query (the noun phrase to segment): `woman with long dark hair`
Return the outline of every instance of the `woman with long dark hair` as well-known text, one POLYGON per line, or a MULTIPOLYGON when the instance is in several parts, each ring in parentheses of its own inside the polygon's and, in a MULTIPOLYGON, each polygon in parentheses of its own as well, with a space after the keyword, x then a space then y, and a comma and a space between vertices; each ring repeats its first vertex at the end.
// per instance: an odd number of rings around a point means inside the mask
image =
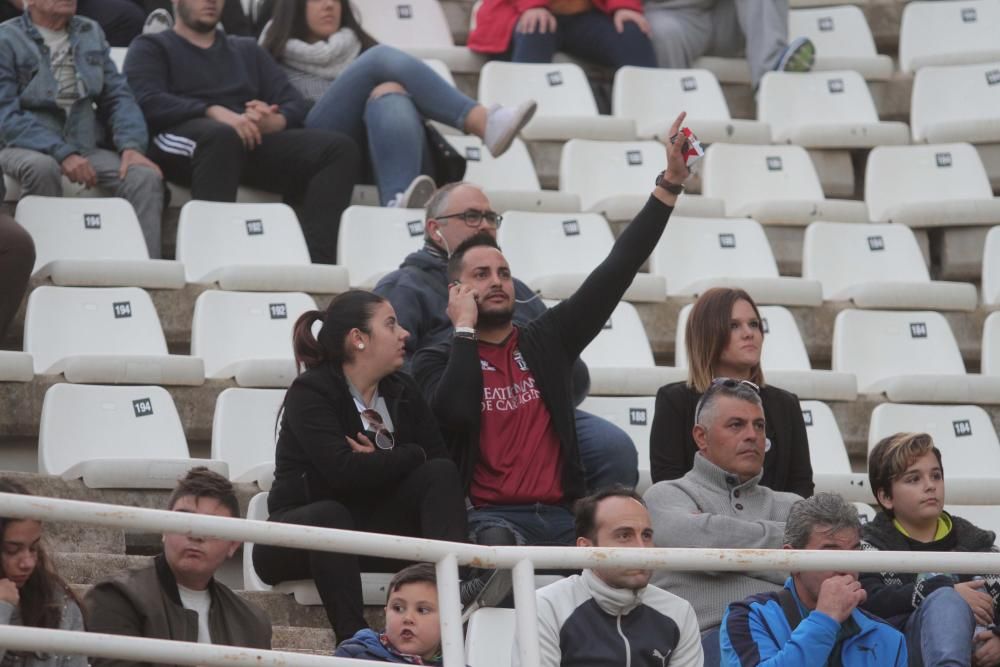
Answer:
POLYGON ((306 119, 306 127, 340 131, 355 139, 359 146, 367 145, 382 205, 422 207, 434 189, 433 180, 420 174, 427 173, 430 159, 424 123, 429 118, 480 137, 494 157, 503 153, 535 111, 535 103, 529 101, 517 107, 499 106, 489 109, 455 89, 420 60, 387 45, 379 45, 361 27, 349 0, 282 0, 274 4, 273 19, 262 35, 261 44, 288 71, 289 79, 306 97, 317 102, 306 119))

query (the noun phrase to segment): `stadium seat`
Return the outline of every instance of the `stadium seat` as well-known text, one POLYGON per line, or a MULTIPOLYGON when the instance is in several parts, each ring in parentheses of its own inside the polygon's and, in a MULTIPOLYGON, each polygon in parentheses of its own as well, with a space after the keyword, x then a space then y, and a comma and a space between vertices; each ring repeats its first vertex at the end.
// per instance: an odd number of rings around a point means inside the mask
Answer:
POLYGON ((708 70, 723 84, 739 84, 749 86, 751 82, 748 62, 745 58, 739 57, 700 56, 693 63, 693 68, 708 70))
POLYGON ((180 262, 150 258, 140 225, 132 206, 123 198, 75 198, 27 196, 19 201, 14 217, 30 234, 35 244, 36 258, 33 276, 36 280, 50 279, 55 285, 92 286, 130 286, 147 288, 178 289, 185 285, 184 267, 180 262))
POLYGON ((521 136, 526 140, 540 140, 563 141, 575 138, 598 140, 627 141, 635 138, 635 123, 630 119, 599 115, 597 105, 586 75, 581 67, 573 63, 532 64, 503 62, 495 60, 484 65, 480 74, 478 94, 479 101, 484 105, 503 104, 514 105, 529 99, 537 100, 538 107, 533 119, 522 129, 521 136))
POLYGON ((639 480, 636 490, 642 493, 651 486, 650 458, 649 449, 650 431, 653 419, 655 406, 655 396, 617 396, 613 397, 601 396, 590 396, 579 406, 581 410, 606 419, 622 429, 629 435, 638 452, 639 480))
POLYGON ((711 287, 739 287, 745 289, 757 303, 808 306, 819 306, 823 298, 820 284, 814 280, 792 277, 781 277, 763 228, 753 219, 704 219, 673 217, 650 258, 650 272, 665 277, 669 296, 696 297, 711 287))
POLYGON ((812 71, 847 70, 858 71, 866 80, 888 81, 894 70, 891 56, 877 54, 873 35, 864 14, 857 6, 842 6, 791 10, 788 16, 789 41, 799 37, 808 37, 816 47, 816 57, 812 71))
POLYGON ((624 66, 615 71, 612 106, 614 116, 633 119, 636 124, 637 138, 663 140, 680 111, 687 111, 686 123, 705 145, 717 142, 761 144, 772 141, 769 125, 753 120, 733 119, 719 82, 711 72, 706 70, 647 68, 624 66))
POLYGON ((14 351, 0 350, 0 382, 30 382, 34 376, 33 362, 30 354, 14 351))
POLYGON ((253 387, 288 387, 297 374, 292 347, 292 331, 297 318, 306 311, 316 309, 316 302, 306 293, 263 293, 208 290, 199 295, 195 303, 191 334, 191 353, 204 361, 206 377, 212 379, 235 378, 237 385, 253 387))
MULTIPOLYGON (((605 260, 614 242, 614 237, 607 221, 597 213, 536 213, 512 211, 504 216, 503 223, 497 233, 497 240, 515 275, 543 297, 560 299, 572 296, 595 267, 605 260)), ((624 299, 636 302, 661 302, 667 297, 664 278, 646 273, 638 273, 625 293, 624 299)))
POLYGON ((996 0, 964 0, 960 2, 922 1, 907 3, 903 10, 899 36, 899 55, 900 69, 904 72, 913 72, 930 65, 955 65, 987 62, 1000 59, 1000 43, 996 40, 1000 31, 1000 2, 996 0))
POLYGON ((841 432, 832 411, 827 404, 819 401, 800 401, 803 418, 806 428, 812 469, 814 474, 843 474, 852 472, 850 463, 841 432))
MULTIPOLYGON (((239 186, 237 190, 237 203, 281 203, 283 198, 281 194, 247 186, 239 186)), ((186 204, 193 200, 190 188, 173 182, 166 181, 168 196, 168 207, 173 208, 181 208, 186 204)))
POLYGON ((983 375, 1000 376, 1000 312, 996 312, 989 315, 984 321, 981 361, 981 367, 983 375))
MULTIPOLYGON (((559 190, 579 195, 582 210, 601 213, 610 220, 631 220, 644 206, 654 186, 656 174, 666 167, 664 145, 656 141, 628 142, 594 141, 574 139, 563 146, 559 170, 559 190)), ((674 214, 689 216, 721 217, 725 214, 720 200, 685 194, 678 199, 674 214)))
POLYGON ((216 401, 212 429, 211 458, 223 461, 228 465, 230 478, 233 482, 256 483, 262 490, 269 491, 273 480, 275 460, 275 446, 278 430, 278 417, 286 391, 279 389, 263 389, 229 388, 221 392, 216 401))
POLYGON ((145 488, 170 489, 192 467, 203 465, 220 474, 228 475, 228 468, 223 461, 191 458, 180 419, 170 394, 160 386, 140 386, 118 387, 56 383, 45 392, 41 413, 38 446, 38 469, 41 474, 56 475, 68 480, 82 478, 85 485, 91 488, 145 488))
POLYGON ((465 645, 467 667, 509 667, 512 663, 512 655, 516 629, 515 613, 513 609, 497 608, 480 608, 473 612, 468 622, 465 645))
POLYGON ((177 258, 184 263, 188 282, 218 284, 221 289, 263 291, 306 291, 320 293, 339 293, 347 290, 349 286, 347 270, 341 266, 313 264, 297 217, 289 206, 279 203, 237 203, 190 201, 181 209, 177 237, 177 258))
POLYGON ((448 136, 447 140, 466 160, 466 170, 463 180, 482 187, 495 211, 540 211, 563 212, 580 210, 579 197, 575 194, 542 189, 531 157, 524 142, 516 138, 509 149, 499 158, 493 157, 477 136, 448 136))
POLYGON ((127 52, 127 47, 110 47, 109 52, 110 57, 119 72, 123 72, 125 59, 127 52))
POLYGON ((139 288, 91 288, 40 286, 32 291, 28 298, 24 328, 24 350, 33 356, 35 373, 40 375, 63 374, 68 382, 126 384, 202 385, 204 381, 204 365, 200 358, 178 355, 169 355, 159 318, 148 293, 139 288))
POLYGON ((424 243, 424 209, 403 209, 387 207, 351 206, 342 215, 338 240, 338 265, 345 267, 348 271, 350 285, 356 288, 371 289, 383 275, 398 268, 406 255, 420 249, 424 243))
POLYGON ((836 316, 833 334, 832 369, 856 374, 859 391, 866 394, 884 394, 889 401, 917 403, 1000 403, 1000 377, 967 374, 958 345, 947 321, 941 313, 930 311, 871 311, 847 309, 836 316))
MULTIPOLYGON (((946 501, 945 510, 950 514, 967 520, 982 529, 992 531, 996 537, 994 545, 1000 549, 1000 508, 989 505, 966 506, 950 505, 946 501)), ((950 475, 950 468, 946 468, 948 472, 950 475)))
POLYGON ((725 205, 725 215, 731 217, 751 217, 765 225, 781 225, 804 226, 816 220, 851 222, 868 222, 868 211, 864 202, 830 199, 825 197, 816 171, 807 151, 799 146, 744 146, 719 143, 707 148, 702 171, 702 191, 705 196, 722 199, 725 205))
POLYGON ((986 237, 986 241, 984 246, 982 276, 982 286, 983 302, 987 308, 995 309, 1000 307, 1000 223, 990 229, 986 237))
POLYGON ((868 86, 861 74, 852 70, 804 73, 768 72, 762 77, 758 97, 758 119, 770 125, 774 143, 788 143, 811 148, 869 148, 881 145, 909 144, 909 129, 905 123, 880 120, 868 86))
POLYGON ((872 221, 904 224, 914 228, 1000 224, 1000 198, 993 197, 991 186, 978 153, 970 144, 958 143, 899 147, 877 147, 869 154, 865 176, 865 192, 872 221))
POLYGON ((975 286, 969 283, 931 281, 922 253, 912 230, 904 225, 892 224, 861 224, 816 222, 806 228, 803 255, 803 277, 821 282, 823 298, 828 301, 849 301, 861 308, 956 310, 972 311, 976 309, 978 298, 975 286))
POLYGON ((990 63, 944 67, 928 67, 920 70, 915 74, 911 101, 911 130, 914 143, 970 142, 979 144, 1000 142, 1000 59, 990 63))

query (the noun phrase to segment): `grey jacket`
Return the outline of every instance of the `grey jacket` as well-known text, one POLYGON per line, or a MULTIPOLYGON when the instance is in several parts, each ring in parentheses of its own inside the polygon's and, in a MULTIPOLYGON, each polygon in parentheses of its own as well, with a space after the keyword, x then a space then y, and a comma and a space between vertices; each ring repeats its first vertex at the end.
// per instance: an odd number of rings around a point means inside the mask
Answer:
MULTIPOLYGON (((0 664, 4 667, 87 667, 88 661, 86 656, 76 655, 54 655, 46 653, 30 653, 8 651, 0 646, 0 664)), ((62 594, 63 608, 59 630, 80 631, 85 631, 82 613, 75 601, 62 594)), ((0 602, 0 625, 22 625, 18 607, 7 602, 0 602)))

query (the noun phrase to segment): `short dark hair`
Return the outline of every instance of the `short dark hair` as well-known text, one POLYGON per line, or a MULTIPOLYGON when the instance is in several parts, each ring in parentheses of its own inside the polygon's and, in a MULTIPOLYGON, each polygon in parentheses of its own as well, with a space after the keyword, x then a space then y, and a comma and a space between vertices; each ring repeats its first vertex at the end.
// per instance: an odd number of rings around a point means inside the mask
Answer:
POLYGON ((464 240, 455 248, 450 257, 448 263, 448 277, 449 281, 457 280, 461 274, 465 254, 471 249, 477 247, 488 247, 493 248, 499 251, 501 250, 494 237, 486 231, 480 231, 464 240))
POLYGON ((892 498, 892 482, 903 474, 915 461, 928 453, 933 452, 943 473, 943 464, 940 450, 936 447, 930 435, 926 433, 914 433, 900 432, 881 439, 870 452, 868 465, 870 486, 876 501, 889 518, 894 516, 893 511, 883 506, 877 494, 881 490, 887 497, 892 498))
POLYGON ((232 483, 221 475, 203 466, 199 466, 191 469, 184 478, 180 479, 168 500, 167 509, 173 510, 177 502, 184 497, 192 496, 197 499, 206 498, 215 499, 230 511, 232 517, 238 518, 241 516, 239 506, 232 483))
POLYGON ((407 567, 396 573, 390 581, 388 588, 388 593, 391 594, 399 590, 402 586, 413 583, 428 583, 436 587, 436 570, 434 565, 429 563, 418 563, 407 567))
POLYGON ((599 490, 591 495, 578 499, 574 506, 576 536, 595 541, 596 533, 596 514, 599 504, 607 498, 616 497, 630 498, 637 501, 645 508, 646 504, 641 495, 631 488, 620 485, 614 485, 599 490))

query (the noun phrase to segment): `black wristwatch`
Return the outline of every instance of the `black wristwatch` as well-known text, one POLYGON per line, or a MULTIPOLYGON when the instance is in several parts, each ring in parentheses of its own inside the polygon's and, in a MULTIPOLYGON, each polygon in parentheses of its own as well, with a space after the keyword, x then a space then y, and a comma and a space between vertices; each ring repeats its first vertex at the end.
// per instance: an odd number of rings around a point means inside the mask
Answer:
POLYGON ((669 192, 675 195, 681 195, 684 191, 684 185, 673 184, 666 180, 666 171, 661 171, 657 176, 655 182, 655 186, 660 187, 669 192))

